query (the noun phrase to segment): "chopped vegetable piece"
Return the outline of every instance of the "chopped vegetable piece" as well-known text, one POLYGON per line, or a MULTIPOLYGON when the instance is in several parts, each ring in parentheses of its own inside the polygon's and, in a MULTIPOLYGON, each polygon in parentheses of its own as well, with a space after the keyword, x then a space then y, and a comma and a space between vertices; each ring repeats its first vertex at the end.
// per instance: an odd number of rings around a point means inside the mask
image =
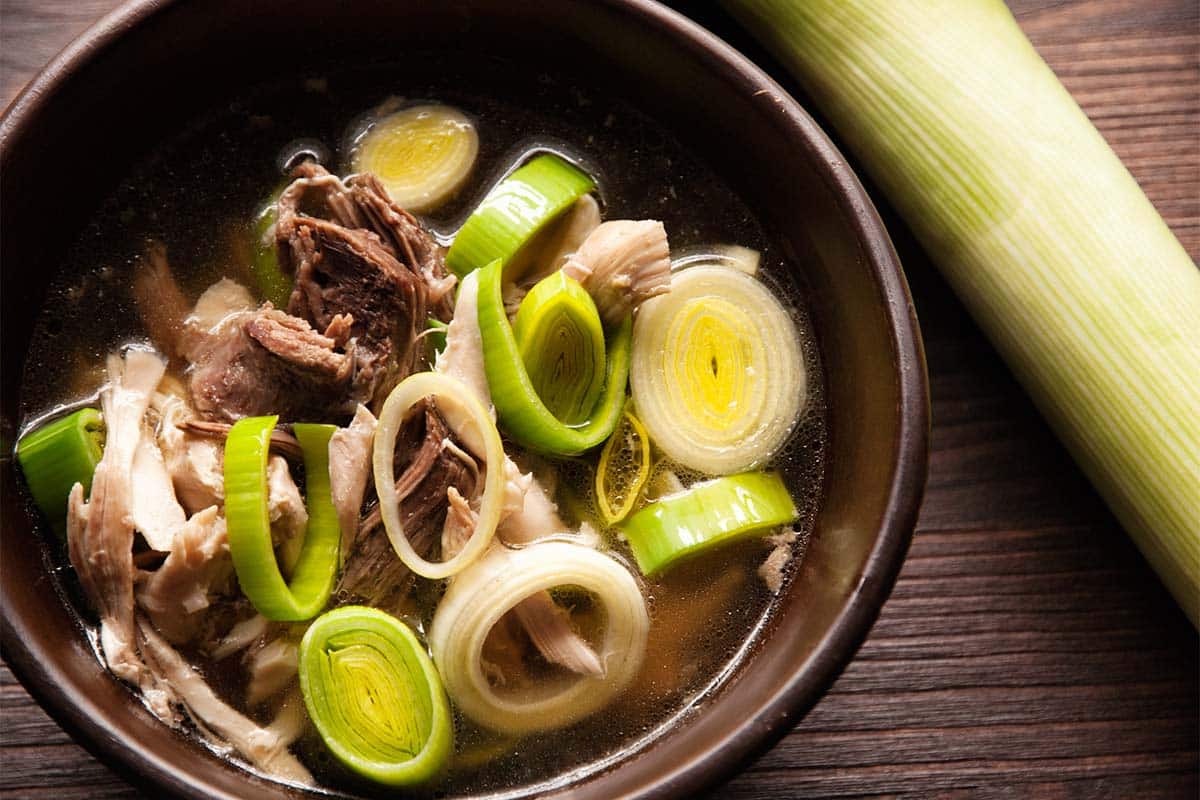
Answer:
POLYGON ((929 5, 865 0, 729 0, 729 5, 770 43, 804 83, 900 212, 1195 625, 1200 619, 1200 271, 1105 141, 1025 37, 1011 14, 999 0, 929 5))
POLYGON ((630 513, 648 479, 650 472, 650 448, 649 437, 642 423, 631 411, 627 405, 620 422, 602 451, 595 478, 595 487, 598 507, 605 524, 612 525, 618 523, 630 513))
POLYGON ((585 422, 596 405, 604 385, 606 356, 603 326, 594 302, 578 282, 559 271, 537 283, 522 300, 512 327, 521 358, 535 391, 550 412, 560 421, 569 425, 585 422))
POLYGON ((439 373, 423 372, 408 377, 394 388, 387 398, 381 411, 373 445, 373 474, 379 498, 379 507, 388 537, 397 555, 414 573, 432 579, 448 578, 470 565, 487 550, 494 536, 505 501, 505 458, 502 441, 489 412, 461 381, 439 373), (475 455, 483 458, 486 466, 486 476, 475 527, 463 549, 450 559, 440 562, 430 562, 418 555, 409 541, 402 524, 394 470, 395 442, 408 411, 421 400, 428 397, 432 398, 455 436, 475 455))
POLYGON ((631 681, 641 667, 650 623, 638 582, 620 563, 588 546, 561 540, 542 540, 516 550, 495 548, 451 583, 436 610, 429 632, 430 650, 451 698, 463 713, 485 728, 512 734, 522 734, 565 726, 602 708, 631 681), (591 594, 603 609, 604 628, 595 651, 606 671, 600 676, 574 675, 522 691, 497 691, 489 681, 482 664, 484 643, 489 632, 506 613, 526 598, 559 587, 574 587, 591 594))
POLYGON ((639 311, 634 331, 630 383, 639 414, 654 444, 679 464, 711 475, 730 474, 766 463, 786 441, 806 400, 806 375, 796 327, 783 305, 760 281, 738 270, 703 264, 674 273, 670 293, 647 301, 639 311))
POLYGON ((326 745, 341 763, 358 774, 376 782, 392 786, 409 786, 425 783, 437 776, 449 759, 453 748, 452 716, 439 675, 415 633, 401 621, 377 609, 360 606, 344 606, 319 616, 309 627, 300 645, 299 672, 301 689, 309 715, 326 745))
POLYGON ((727 245, 690 248, 682 252, 676 253, 672 259, 671 268, 674 271, 704 264, 732 268, 752 276, 758 273, 762 254, 757 250, 739 245, 727 245))
POLYGON ((781 478, 777 474, 752 472, 719 478, 693 485, 681 493, 663 498, 644 507, 620 526, 643 573, 648 576, 656 574, 684 558, 737 539, 763 534, 794 521, 797 516, 796 508, 781 478))
POLYGON ((577 455, 597 446, 610 436, 620 418, 625 399, 632 325, 627 318, 610 338, 606 355, 606 371, 603 391, 588 419, 580 424, 568 425, 556 418, 539 397, 521 356, 517 342, 505 312, 501 291, 501 261, 494 261, 479 272, 478 317, 482 339, 485 370, 493 401, 505 431, 521 445, 542 453, 560 455, 577 455))
POLYGON ((557 155, 543 154, 531 159, 494 187, 466 221, 446 255, 446 265, 460 277, 497 259, 505 266, 545 226, 569 208, 579 198, 596 189, 591 177, 557 155))
POLYGON ((100 412, 93 408, 83 408, 65 417, 46 424, 22 436, 17 445, 17 458, 34 501, 58 534, 65 537, 68 497, 75 483, 82 484, 85 495, 90 491, 94 471, 102 456, 104 440, 104 426, 100 412))
POLYGON ((336 575, 340 542, 340 529, 330 493, 328 470, 328 442, 336 426, 295 424, 294 430, 304 455, 309 520, 304 536, 304 544, 292 573, 291 584, 284 581, 273 549, 268 511, 267 464, 269 439, 278 417, 246 417, 233 425, 226 440, 224 462, 225 509, 230 550, 241 589, 263 616, 277 621, 303 621, 315 616, 327 603, 336 575))
POLYGON ((410 211, 419 213, 432 210, 449 198, 463 183, 470 173, 478 152, 478 137, 474 124, 460 110, 444 105, 430 104, 405 108, 376 121, 357 143, 353 155, 354 172, 372 173, 378 177, 396 203, 410 211))
POLYGON ((269 199, 260 209, 256 215, 253 227, 253 257, 251 268, 258 289, 263 299, 270 301, 277 308, 286 309, 293 286, 293 280, 282 272, 279 264, 275 239, 275 226, 277 218, 277 202, 286 184, 276 188, 269 199))

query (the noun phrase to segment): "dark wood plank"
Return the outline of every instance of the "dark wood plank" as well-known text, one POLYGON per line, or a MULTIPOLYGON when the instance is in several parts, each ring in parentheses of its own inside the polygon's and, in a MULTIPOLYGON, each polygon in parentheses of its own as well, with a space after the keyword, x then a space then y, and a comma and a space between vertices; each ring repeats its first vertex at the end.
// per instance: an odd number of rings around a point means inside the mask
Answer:
MULTIPOLYGON (((934 412, 930 485, 913 547, 892 598, 859 655, 803 722, 759 761, 709 797, 766 800, 795 797, 1050 798, 1196 798, 1200 704, 1196 635, 898 219, 874 192, 905 263, 926 339, 934 412)), ((1193 257, 1200 255, 1200 5, 1191 0, 1009 0, 1022 26, 1138 180, 1193 257)), ((133 798, 141 796, 80 749, 32 702, 6 669, 0 666, 0 798, 133 798)), ((6 0, 0 8, 0 95, 6 103, 40 65, 115 0, 6 0)), ((709 4, 683 3, 684 7, 791 84, 772 62, 709 4)))

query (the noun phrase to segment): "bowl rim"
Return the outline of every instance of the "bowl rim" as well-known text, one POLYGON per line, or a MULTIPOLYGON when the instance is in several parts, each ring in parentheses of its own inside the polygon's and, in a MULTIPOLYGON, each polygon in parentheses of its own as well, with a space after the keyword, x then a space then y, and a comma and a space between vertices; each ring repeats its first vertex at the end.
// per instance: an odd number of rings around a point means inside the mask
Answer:
MULTIPOLYGON (((857 587, 815 648, 780 689, 714 747, 699 753, 646 787, 640 796, 650 798, 685 796, 722 782, 777 743, 818 701, 857 652, 877 618, 897 578, 915 528, 927 477, 930 428, 929 386, 922 339, 907 283, 888 233, 865 189, 829 137, 787 91, 744 55, 699 24, 655 0, 591 0, 673 39, 706 69, 722 75, 759 110, 770 115, 794 137, 835 199, 844 219, 857 238, 881 294, 899 388, 897 454, 880 531, 864 565, 857 587)), ((55 721, 94 756, 135 785, 182 797, 228 797, 224 792, 183 772, 154 754, 111 736, 101 721, 80 709, 85 699, 61 687, 56 670, 47 669, 25 625, 11 613, 6 593, 0 590, 0 651, 15 676, 55 721)), ((0 115, 0 153, 52 103, 70 78, 119 44, 126 33, 183 1, 179 0, 126 0, 68 43, 24 88, 0 115)))

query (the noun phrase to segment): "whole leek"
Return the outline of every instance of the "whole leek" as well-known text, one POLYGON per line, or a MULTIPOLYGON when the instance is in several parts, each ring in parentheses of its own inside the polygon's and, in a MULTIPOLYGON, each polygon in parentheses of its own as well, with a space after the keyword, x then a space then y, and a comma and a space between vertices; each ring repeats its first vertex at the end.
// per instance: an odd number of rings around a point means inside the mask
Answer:
POLYGON ((1030 44, 1001 0, 898 2, 891 0, 726 0, 726 4, 767 42, 791 68, 903 215, 961 298, 1189 616, 1200 626, 1200 273, 1120 161, 1030 44))

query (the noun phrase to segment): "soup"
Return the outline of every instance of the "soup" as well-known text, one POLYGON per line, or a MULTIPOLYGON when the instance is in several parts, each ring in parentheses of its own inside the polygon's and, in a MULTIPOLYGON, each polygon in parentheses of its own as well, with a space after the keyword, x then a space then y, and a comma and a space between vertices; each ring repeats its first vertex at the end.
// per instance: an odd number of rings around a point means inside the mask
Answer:
POLYGON ((406 73, 403 97, 380 95, 390 72, 345 72, 263 87, 207 115, 140 165, 106 202, 75 246, 39 319, 21 392, 26 424, 17 452, 50 535, 66 535, 63 577, 96 638, 98 656, 161 718, 245 766, 281 780, 364 792, 461 793, 563 784, 638 750, 702 703, 750 653, 780 588, 801 557, 821 478, 824 438, 821 373, 806 316, 781 260, 747 209, 710 171, 632 108, 535 75, 525 96, 489 90, 486 70, 468 80, 444 62, 406 73))

